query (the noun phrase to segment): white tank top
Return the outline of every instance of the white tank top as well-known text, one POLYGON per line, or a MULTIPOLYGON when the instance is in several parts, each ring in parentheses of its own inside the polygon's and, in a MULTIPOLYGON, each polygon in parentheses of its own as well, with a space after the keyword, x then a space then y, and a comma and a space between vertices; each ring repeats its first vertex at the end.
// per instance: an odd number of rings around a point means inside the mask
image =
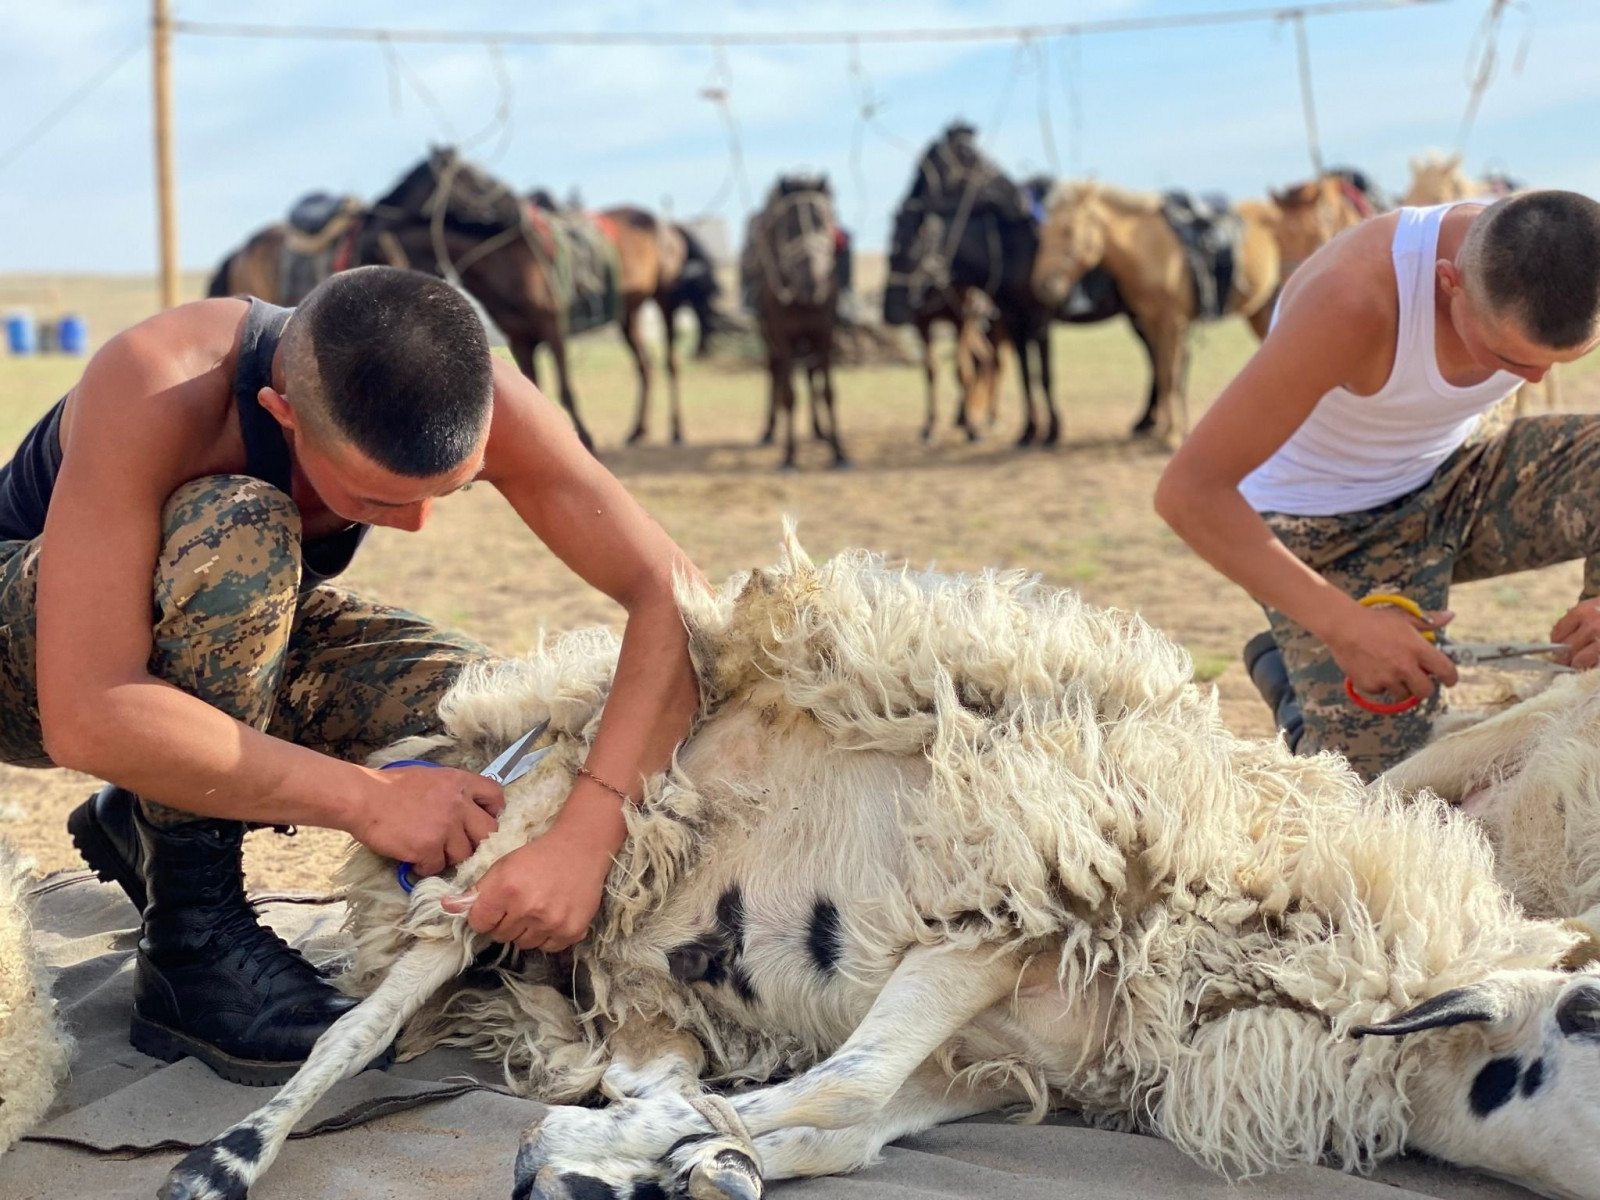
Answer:
POLYGON ((1513 392, 1522 379, 1500 370, 1484 382, 1464 389, 1442 379, 1435 355, 1435 269, 1440 224, 1454 203, 1431 207, 1400 209, 1392 249, 1398 292, 1398 334, 1392 374, 1378 393, 1364 397, 1341 387, 1326 392, 1305 421, 1274 454, 1240 483, 1240 491, 1256 511, 1311 516, 1347 514, 1377 507, 1419 488, 1474 429, 1482 413, 1513 392))

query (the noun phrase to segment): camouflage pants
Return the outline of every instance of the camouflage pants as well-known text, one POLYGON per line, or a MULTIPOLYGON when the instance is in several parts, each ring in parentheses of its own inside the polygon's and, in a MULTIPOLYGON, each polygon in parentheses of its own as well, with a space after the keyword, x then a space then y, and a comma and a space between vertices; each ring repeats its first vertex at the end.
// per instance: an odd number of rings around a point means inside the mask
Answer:
MULTIPOLYGON (((1500 434, 1461 447, 1418 491, 1372 510, 1324 518, 1262 513, 1282 543, 1311 568, 1354 598, 1379 592, 1404 594, 1429 611, 1447 607, 1450 585, 1584 558, 1583 599, 1600 594, 1600 416, 1550 415, 1515 420, 1500 434)), ((1409 712, 1394 716, 1374 715, 1352 704, 1343 691, 1343 675, 1324 644, 1281 612, 1267 610, 1306 723, 1298 753, 1334 750, 1344 754, 1364 777, 1372 777, 1423 745, 1443 704, 1441 693, 1409 712)), ((1547 636, 1545 629, 1520 631, 1530 639, 1547 636)))
MULTIPOLYGON (((490 656, 486 648, 467 638, 440 630, 415 614, 362 600, 348 591, 325 585, 300 593, 300 518, 292 499, 263 481, 241 476, 216 476, 193 481, 175 491, 163 510, 163 539, 154 579, 151 673, 258 730, 345 760, 358 761, 400 737, 433 731, 438 700, 468 662, 490 656)), ((40 539, 0 543, 0 760, 17 765, 52 767, 42 745, 37 704, 35 622, 40 539)), ((189 815, 146 802, 155 819, 184 819, 189 815)))

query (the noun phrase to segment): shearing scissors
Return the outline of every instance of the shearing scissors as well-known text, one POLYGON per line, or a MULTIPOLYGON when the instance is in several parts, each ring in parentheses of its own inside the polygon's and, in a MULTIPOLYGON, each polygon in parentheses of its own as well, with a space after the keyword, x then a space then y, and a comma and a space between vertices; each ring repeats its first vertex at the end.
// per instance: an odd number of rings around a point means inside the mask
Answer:
MULTIPOLYGON (((555 747, 553 743, 536 750, 531 747, 547 730, 549 723, 546 719, 514 741, 483 769, 478 774, 506 787, 525 776, 555 747)), ((417 883, 412 874, 414 863, 402 862, 397 865, 396 875, 399 886, 407 893, 412 892, 417 883)), ((404 759, 384 764, 383 769, 406 767, 439 767, 443 764, 421 759, 404 759)))
MULTIPOLYGON (((1551 654, 1569 649, 1563 642, 1476 642, 1454 641, 1435 627, 1417 631, 1458 666, 1467 668, 1488 665, 1510 670, 1536 670, 1555 673, 1570 673, 1573 668, 1535 656, 1551 654)), ((1344 682, 1345 693, 1355 704, 1368 711, 1382 715, 1394 715, 1408 711, 1421 703, 1417 696, 1408 696, 1404 701, 1386 702, 1363 696, 1347 676, 1344 682)), ((1420 606, 1407 597, 1395 594, 1374 594, 1363 598, 1358 602, 1365 607, 1395 607, 1422 621, 1432 623, 1420 606)))

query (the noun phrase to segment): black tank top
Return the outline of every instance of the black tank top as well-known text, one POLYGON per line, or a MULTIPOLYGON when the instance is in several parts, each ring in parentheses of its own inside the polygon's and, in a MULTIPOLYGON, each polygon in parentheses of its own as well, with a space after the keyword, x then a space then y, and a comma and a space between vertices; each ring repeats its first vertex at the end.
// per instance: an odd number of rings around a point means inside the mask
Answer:
MULTIPOLYGON (((246 454, 246 475, 265 481, 287 494, 291 494, 291 461, 280 425, 256 400, 261 387, 269 386, 272 360, 292 310, 251 299, 241 335, 233 392, 246 454)), ((10 461, 0 468, 0 540, 31 540, 42 533, 49 502, 61 465, 60 422, 66 398, 56 403, 25 436, 10 461)), ((345 570, 370 527, 358 523, 332 534, 302 543, 301 591, 309 590, 345 570)))

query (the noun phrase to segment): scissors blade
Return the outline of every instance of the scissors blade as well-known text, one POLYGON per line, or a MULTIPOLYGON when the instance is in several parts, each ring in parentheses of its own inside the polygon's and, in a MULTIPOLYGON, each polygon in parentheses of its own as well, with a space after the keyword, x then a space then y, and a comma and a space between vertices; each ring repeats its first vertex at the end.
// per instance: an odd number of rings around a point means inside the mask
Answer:
POLYGON ((1444 652, 1460 666, 1472 666, 1485 663, 1506 663, 1511 660, 1524 659, 1532 655, 1552 654, 1569 649, 1564 643, 1541 642, 1474 643, 1450 642, 1444 648, 1444 652))
POLYGON ((523 777, 539 762, 552 747, 547 746, 535 751, 531 749, 532 743, 542 736, 550 724, 547 720, 541 722, 512 743, 486 767, 479 774, 493 779, 504 787, 523 777))

